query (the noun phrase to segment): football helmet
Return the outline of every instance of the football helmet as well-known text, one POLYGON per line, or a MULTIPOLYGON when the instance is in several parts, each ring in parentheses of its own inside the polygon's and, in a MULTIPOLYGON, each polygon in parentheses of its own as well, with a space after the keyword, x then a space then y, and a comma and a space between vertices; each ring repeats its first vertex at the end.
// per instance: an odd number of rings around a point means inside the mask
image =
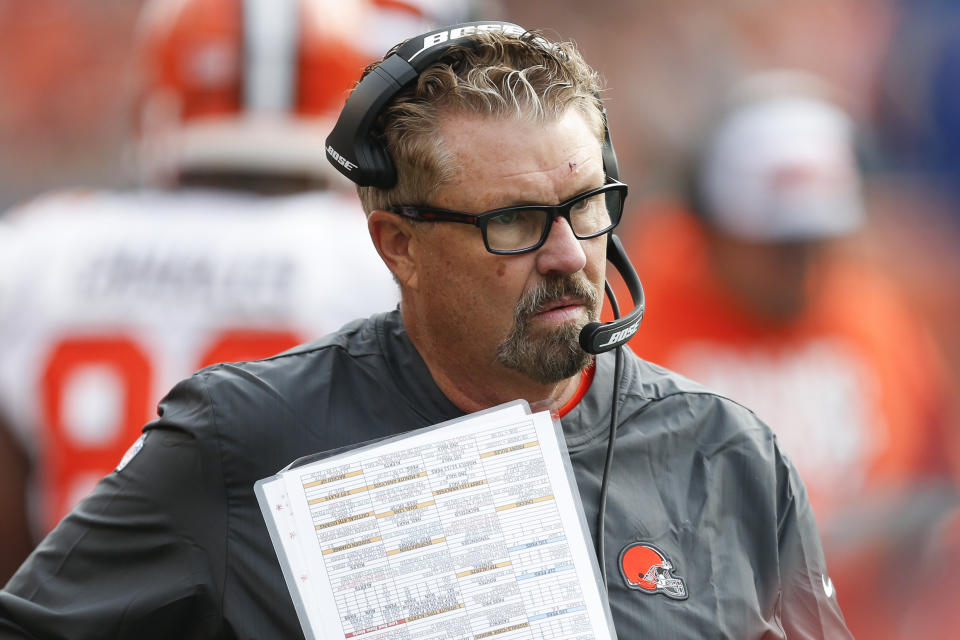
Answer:
POLYGON ((151 0, 144 6, 137 29, 143 73, 138 103, 138 166, 148 183, 170 184, 189 171, 225 173, 299 175, 332 179, 333 173, 324 157, 324 140, 350 89, 373 56, 363 53, 355 42, 364 39, 363 26, 375 8, 371 2, 332 0, 151 0))
POLYGON ((439 25, 469 20, 477 14, 478 0, 148 0, 141 13, 137 34, 143 71, 137 109, 138 166, 143 182, 155 185, 174 185, 187 174, 284 175, 348 185, 324 157, 325 140, 349 92, 367 64, 380 58, 389 48, 406 38, 439 25))

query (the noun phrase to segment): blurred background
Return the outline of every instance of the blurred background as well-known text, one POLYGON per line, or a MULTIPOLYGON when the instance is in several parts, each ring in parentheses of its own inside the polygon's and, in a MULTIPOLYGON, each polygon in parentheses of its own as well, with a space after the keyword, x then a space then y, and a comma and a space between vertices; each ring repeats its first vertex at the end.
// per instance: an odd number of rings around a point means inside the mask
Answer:
MULTIPOLYGON (((587 3, 578 0, 475 2, 477 18, 503 18, 578 43, 587 60, 604 76, 610 127, 620 163, 622 180, 630 185, 629 212, 619 231, 622 238, 637 236, 666 209, 683 206, 689 159, 731 86, 750 73, 786 68, 811 72, 834 87, 837 102, 852 117, 867 223, 844 241, 844 251, 884 272, 901 292, 901 305, 924 326, 943 372, 948 399, 960 393, 960 250, 960 4, 949 0, 609 0, 587 3)), ((133 156, 135 91, 141 80, 133 52, 134 28, 141 0, 0 0, 0 208, 5 210, 45 192, 66 188, 125 189, 137 185, 133 156)), ((886 587, 869 590, 852 577, 838 583, 840 601, 861 638, 901 637, 904 629, 928 629, 911 637, 949 637, 947 622, 958 596, 956 571, 937 573, 926 564, 920 586, 902 578, 904 553, 958 559, 957 526, 948 526, 954 494, 937 490, 906 497, 894 515, 842 519, 824 535, 842 570, 886 587), (868 624, 879 606, 911 611, 884 623, 886 636, 868 624), (919 605, 901 606, 910 592, 932 608, 929 616, 919 605), (882 546, 875 556, 854 553, 882 546)), ((959 427, 950 418, 939 443, 947 458, 952 457, 959 427)), ((639 263, 641 242, 658 244, 650 237, 629 246, 639 263)), ((649 314, 656 314, 658 298, 648 298, 649 314)))
MULTIPOLYGON (((951 363, 960 363, 960 332, 953 329, 960 279, 954 248, 957 233, 960 160, 960 89, 953 80, 960 69, 960 8, 948 0, 806 0, 688 0, 678 3, 667 0, 609 0, 587 5, 577 0, 530 0, 525 2, 477 3, 481 13, 535 26, 578 43, 589 61, 604 75, 611 128, 632 204, 673 193, 679 183, 681 162, 718 98, 740 75, 777 66, 815 71, 839 88, 859 127, 871 219, 869 237, 879 243, 871 247, 897 277, 906 281, 912 302, 928 316, 951 363)), ((142 0, 0 0, 0 206, 5 208, 51 188, 74 186, 126 186, 136 179, 130 154, 137 69, 132 52, 135 20, 142 0)), ((636 213, 624 222, 625 226, 640 222, 636 213)))

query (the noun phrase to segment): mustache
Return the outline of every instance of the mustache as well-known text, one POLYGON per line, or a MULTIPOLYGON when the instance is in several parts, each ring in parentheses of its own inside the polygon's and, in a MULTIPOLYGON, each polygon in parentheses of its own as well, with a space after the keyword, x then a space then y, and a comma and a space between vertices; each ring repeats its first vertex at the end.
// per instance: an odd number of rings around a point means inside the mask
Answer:
POLYGON ((597 310, 601 301, 600 295, 586 276, 581 271, 565 277, 548 279, 541 282, 535 287, 523 295, 517 303, 515 314, 516 323, 521 326, 527 322, 532 316, 541 311, 548 305, 566 298, 572 298, 582 300, 592 310, 597 310))

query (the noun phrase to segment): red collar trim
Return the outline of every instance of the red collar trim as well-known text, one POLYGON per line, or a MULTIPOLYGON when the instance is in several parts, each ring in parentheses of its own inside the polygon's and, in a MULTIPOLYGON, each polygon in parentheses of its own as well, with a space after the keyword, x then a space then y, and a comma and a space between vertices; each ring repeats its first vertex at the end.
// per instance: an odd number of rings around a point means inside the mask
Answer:
POLYGON ((568 414, 582 399, 588 391, 594 378, 596 367, 595 361, 582 371, 581 380, 574 396, 557 411, 559 417, 562 418, 568 414))

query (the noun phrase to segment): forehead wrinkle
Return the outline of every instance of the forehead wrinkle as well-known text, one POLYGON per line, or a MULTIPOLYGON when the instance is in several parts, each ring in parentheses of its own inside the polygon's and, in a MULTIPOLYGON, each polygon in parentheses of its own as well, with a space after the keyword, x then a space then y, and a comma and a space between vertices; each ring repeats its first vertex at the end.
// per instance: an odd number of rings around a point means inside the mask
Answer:
MULTIPOLYGON (((532 176, 528 187, 516 184, 509 188, 509 192, 525 192, 512 197, 504 190, 493 193, 491 199, 502 203, 488 206, 482 205, 475 213, 514 206, 538 204, 558 204, 567 200, 578 194, 601 185, 582 177, 588 170, 583 168, 588 162, 577 163, 572 173, 566 164, 546 173, 539 171, 530 171, 507 174, 503 178, 513 180, 522 180, 527 176, 532 176), (540 194, 545 194, 549 191, 550 195, 529 195, 532 190, 540 194), (551 174, 560 174, 554 178, 551 174)), ((458 183, 449 183, 451 187, 458 183)), ((598 176, 603 174, 599 171, 598 176)))
MULTIPOLYGON (((514 118, 494 118, 448 111, 437 127, 439 136, 447 143, 451 162, 450 180, 444 182, 435 193, 434 205, 474 213, 522 204, 557 204, 591 188, 601 186, 603 175, 600 148, 602 142, 593 136, 586 138, 575 136, 569 144, 558 146, 550 139, 542 153, 536 146, 518 149, 517 140, 509 136, 510 124, 523 125, 514 118), (494 127, 503 123, 507 128, 501 137, 486 136, 482 153, 475 155, 473 146, 465 143, 465 132, 482 128, 488 123, 494 127), (461 196, 470 193, 469 204, 461 196)), ((548 127, 559 124, 573 113, 582 118, 582 114, 568 110, 562 118, 544 124, 548 127)))
MULTIPOLYGON (((560 199, 556 202, 562 201, 596 185, 587 184, 595 178, 602 179, 603 173, 600 158, 595 156, 591 148, 583 146, 574 150, 572 154, 558 162, 555 167, 545 170, 537 168, 505 173, 499 178, 505 180, 514 180, 531 183, 531 188, 537 188, 547 184, 560 199)), ((458 157, 457 167, 455 179, 447 184, 454 186, 463 184, 465 180, 469 180, 469 174, 458 157)))

